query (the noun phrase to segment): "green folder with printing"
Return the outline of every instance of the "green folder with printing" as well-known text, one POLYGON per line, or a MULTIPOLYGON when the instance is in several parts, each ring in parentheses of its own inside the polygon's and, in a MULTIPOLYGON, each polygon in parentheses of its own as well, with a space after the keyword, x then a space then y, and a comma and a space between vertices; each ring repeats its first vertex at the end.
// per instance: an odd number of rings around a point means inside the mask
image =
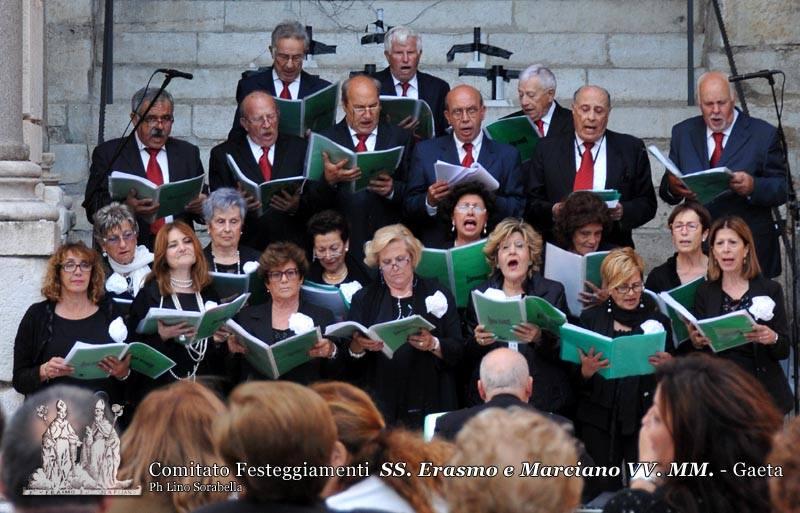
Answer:
POLYGON ((519 151, 521 160, 523 163, 531 158, 540 139, 535 126, 528 116, 524 115, 500 119, 487 125, 484 130, 492 140, 512 145, 519 151))
POLYGON ((397 125, 409 116, 418 119, 418 124, 413 134, 422 140, 433 138, 435 135, 435 127, 431 108, 425 100, 394 96, 380 95, 381 113, 381 121, 393 125, 397 125))
POLYGON ((702 335, 709 339, 711 349, 716 353, 750 343, 745 337, 745 333, 752 331, 756 324, 749 312, 741 310, 718 316, 699 320, 685 307, 668 293, 662 292, 660 296, 668 306, 674 309, 679 317, 684 319, 696 327, 702 335))
POLYGON ((564 285, 568 306, 571 313, 576 316, 580 315, 583 307, 579 300, 579 295, 585 288, 586 280, 599 288, 602 284, 600 269, 602 262, 609 252, 603 251, 589 253, 583 256, 562 249, 547 242, 546 249, 544 277, 560 282, 564 285))
POLYGON ((309 179, 322 180, 324 176, 324 169, 323 152, 327 153, 330 161, 336 163, 346 158, 345 168, 351 168, 358 167, 361 172, 360 178, 351 183, 351 192, 357 192, 367 188, 370 180, 382 172, 392 175, 401 163, 404 148, 400 146, 384 150, 361 152, 355 152, 317 133, 313 133, 310 138, 306 155, 304 176, 309 179))
POLYGON ((168 216, 182 213, 188 203, 195 199, 202 191, 205 175, 200 175, 189 179, 171 182, 158 186, 146 178, 131 174, 118 171, 113 171, 109 177, 109 192, 113 200, 124 201, 131 189, 135 189, 138 199, 151 199, 160 206, 155 215, 150 217, 151 221, 168 216))
POLYGON ((90 344, 78 340, 64 359, 66 363, 73 366, 75 370, 71 377, 88 380, 108 378, 108 374, 98 367, 99 362, 109 356, 113 356, 121 360, 131 353, 130 368, 153 379, 157 378, 175 366, 175 362, 157 350, 146 344, 140 342, 124 343, 90 344))
POLYGON ((168 325, 178 324, 184 322, 196 328, 196 335, 183 341, 176 338, 174 340, 187 345, 195 341, 211 336, 230 319, 234 317, 245 304, 251 294, 247 293, 241 295, 231 302, 218 305, 208 309, 204 312, 186 311, 164 308, 150 308, 145 318, 141 320, 137 328, 137 332, 143 334, 152 334, 157 332, 158 326, 158 320, 168 325))
POLYGON ((258 184, 246 176, 241 170, 238 165, 230 154, 226 154, 227 163, 236 180, 240 184, 242 189, 254 198, 258 199, 262 204, 258 215, 262 215, 268 210, 270 202, 273 196, 284 191, 293 194, 304 185, 306 178, 302 176, 296 176, 279 179, 274 179, 258 184))
MULTIPOLYGON (((660 295, 646 291, 658 304, 661 311, 670 318, 672 327, 673 339, 676 347, 682 342, 689 338, 689 333, 679 313, 671 306, 666 303, 660 295)), ((660 294, 666 294, 679 303, 689 312, 693 309, 695 301, 695 295, 698 288, 705 280, 703 276, 696 279, 669 290, 660 294)))
POLYGON ((607 379, 613 379, 631 376, 645 375, 654 373, 655 369, 649 362, 648 358, 658 352, 664 352, 666 337, 666 331, 647 334, 640 334, 611 338, 581 327, 567 323, 560 327, 561 359, 580 365, 579 349, 588 354, 593 347, 596 352, 602 352, 602 359, 608 359, 609 363, 608 367, 598 370, 598 374, 607 379))
POLYGON ((340 321, 345 319, 349 310, 349 304, 338 287, 326 284, 322 284, 306 280, 301 287, 303 298, 312 304, 328 309, 333 315, 335 320, 340 321))
POLYGON ((305 137, 307 130, 320 131, 333 126, 335 122, 335 117, 338 99, 338 81, 302 99, 289 100, 275 97, 275 101, 280 112, 279 132, 283 134, 289 134, 301 137, 305 137))
POLYGON ((473 303, 478 321, 488 331, 493 333, 499 340, 508 341, 516 341, 512 327, 527 322, 537 325, 542 329, 558 334, 560 326, 566 322, 566 315, 541 297, 533 296, 521 298, 495 299, 480 291, 472 290, 473 303))
POLYGON ((702 171, 690 173, 683 173, 677 167, 668 157, 664 156, 658 148, 654 145, 649 145, 648 149, 665 167, 667 171, 676 177, 690 190, 695 193, 699 202, 705 204, 730 191, 729 183, 732 176, 731 170, 726 167, 718 167, 702 171))
POLYGON ((385 356, 391 359, 396 351, 406 342, 409 335, 414 335, 422 329, 432 330, 436 327, 420 315, 415 315, 405 318, 376 324, 368 328, 355 321, 345 321, 329 325, 325 331, 325 337, 331 336, 345 338, 350 338, 355 331, 359 331, 367 337, 373 340, 380 340, 384 342, 382 350, 385 356))
POLYGON ((462 308, 467 306, 470 291, 486 280, 491 270, 483 251, 487 239, 483 239, 469 244, 444 250, 440 249, 423 248, 421 259, 416 271, 420 276, 428 278, 435 278, 455 296, 457 307, 462 308))
POLYGON ((612 189, 593 189, 589 192, 591 192, 597 196, 605 202, 608 208, 615 208, 619 203, 621 196, 618 190, 612 189))
POLYGON ((225 325, 235 333, 237 338, 247 349, 245 357, 250 364, 263 375, 275 380, 295 368, 311 360, 308 351, 322 338, 319 326, 307 332, 295 335, 274 344, 270 345, 254 336, 233 320, 229 320, 225 325))
POLYGON ((242 294, 250 293, 250 297, 247 303, 249 305, 256 305, 265 303, 267 298, 266 288, 263 280, 258 274, 256 270, 250 273, 238 274, 219 272, 209 272, 213 279, 213 285, 219 296, 223 302, 234 300, 242 294))

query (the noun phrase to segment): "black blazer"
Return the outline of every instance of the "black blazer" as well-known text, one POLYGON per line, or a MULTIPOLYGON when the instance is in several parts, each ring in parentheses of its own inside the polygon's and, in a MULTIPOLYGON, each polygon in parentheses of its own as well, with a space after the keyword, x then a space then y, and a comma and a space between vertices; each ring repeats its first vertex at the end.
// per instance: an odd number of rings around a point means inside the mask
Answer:
MULTIPOLYGON (((310 215, 309 198, 301 196, 300 206, 293 215, 269 209, 261 216, 251 212, 247 212, 241 243, 261 251, 271 242, 289 240, 302 246, 304 242, 305 223, 310 215)), ((222 187, 237 188, 237 182, 227 163, 226 154, 230 154, 247 177, 256 183, 263 183, 264 179, 257 161, 254 157, 246 137, 230 139, 216 146, 211 150, 209 162, 209 184, 212 191, 222 187)), ((272 179, 278 179, 303 175, 307 144, 306 140, 292 135, 280 134, 276 141, 272 170, 272 179)))
MULTIPOLYGON (((574 127, 572 114, 570 110, 563 107, 556 101, 554 101, 555 107, 547 133, 545 137, 549 138, 562 135, 569 136, 574 133, 574 127)), ((524 111, 520 110, 503 117, 503 119, 513 117, 522 116, 526 115, 524 111)))
MULTIPOLYGON (((445 134, 446 129, 449 125, 444 115, 446 96, 450 90, 448 83, 437 77, 423 72, 417 71, 416 76, 419 89, 419 98, 425 101, 431 108, 434 120, 435 135, 440 136, 445 134)), ((397 95, 390 69, 386 68, 372 75, 381 82, 380 95, 396 96, 397 95)))
POLYGON ((677 252, 671 256, 662 264, 652 269, 647 278, 645 284, 645 288, 655 293, 671 290, 681 285, 680 277, 677 272, 677 266, 676 262, 677 252))
MULTIPOLYGON (((232 127, 228 135, 228 139, 241 138, 247 134, 241 126, 240 121, 241 113, 237 105, 250 93, 257 90, 265 91, 273 96, 277 96, 272 75, 273 66, 269 66, 260 72, 254 73, 242 78, 238 81, 236 93, 237 109, 233 121, 232 127)), ((331 83, 314 75, 301 71, 298 98, 292 99, 301 99, 313 93, 322 89, 331 83)))
MULTIPOLYGON (((603 240, 619 246, 634 246, 631 231, 649 221, 655 216, 657 205, 647 153, 643 141, 633 136, 606 130, 606 188, 619 190, 621 196, 620 201, 623 207, 622 220, 614 222, 607 236, 604 232, 603 240)), ((562 201, 572 192, 576 170, 575 159, 575 138, 573 134, 546 138, 538 144, 531 160, 524 168, 529 181, 526 219, 543 233, 547 240, 552 240, 553 217, 552 208, 555 203, 562 201)))
MULTIPOLYGON (((90 173, 86 186, 84 201, 82 205, 86 211, 87 219, 92 223, 96 211, 112 202, 108 187, 108 177, 112 171, 121 171, 146 178, 146 170, 142 162, 135 138, 131 138, 123 148, 112 169, 107 169, 121 139, 109 140, 97 146, 93 152, 90 173)), ((172 182, 195 177, 205 173, 200 159, 198 147, 185 141, 169 137, 165 145, 169 169, 169 177, 172 182)), ((139 243, 153 249, 154 237, 150 232, 150 224, 137 216, 139 243)), ((185 213, 175 216, 175 220, 183 220, 191 227, 193 221, 203 223, 202 217, 185 213)))
MULTIPOLYGON (((375 280, 375 272, 367 267, 362 260, 355 258, 352 252, 348 251, 345 255, 345 262, 348 272, 345 282, 356 281, 360 283, 362 287, 369 284, 375 280)), ((318 260, 314 259, 310 264, 307 279, 317 283, 325 283, 322 277, 324 270, 318 260)))
MULTIPOLYGON (((760 324, 765 324, 778 334, 777 344, 766 346, 752 342, 753 358, 752 365, 748 364, 745 369, 756 377, 775 400, 775 405, 784 413, 788 413, 793 405, 793 397, 787 380, 780 365, 780 360, 788 358, 790 349, 790 335, 781 285, 774 281, 759 276, 749 281, 749 297, 767 296, 775 301, 774 317, 771 321, 756 320, 760 324)), ((722 293, 721 280, 703 282, 698 289, 695 298, 694 312, 699 319, 722 315, 722 293)), ((718 354, 719 357, 732 359, 741 364, 742 353, 731 353, 735 348, 718 354)), ((707 348, 703 351, 711 352, 707 348)))

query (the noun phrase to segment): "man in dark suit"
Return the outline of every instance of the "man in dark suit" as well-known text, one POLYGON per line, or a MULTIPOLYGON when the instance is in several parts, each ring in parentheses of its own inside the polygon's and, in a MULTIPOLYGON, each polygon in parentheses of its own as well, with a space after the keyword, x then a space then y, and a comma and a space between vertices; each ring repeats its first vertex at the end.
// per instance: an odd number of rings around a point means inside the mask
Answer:
MULTIPOLYGON (((735 108, 736 99, 735 90, 723 73, 710 71, 698 78, 697 99, 702 115, 685 120, 672 127, 670 158, 683 173, 691 173, 715 167, 726 167, 733 171, 729 184, 729 191, 705 205, 714 219, 726 215, 737 215, 745 220, 753 233, 759 262, 765 276, 774 277, 782 273, 778 229, 769 209, 782 205, 786 199, 786 171, 776 128, 762 120, 753 118, 735 108)), ((669 173, 664 174, 658 194, 668 203, 675 204, 694 195, 669 173)))
POLYGON ((530 163, 526 219, 545 234, 546 240, 552 240, 553 219, 560 209, 563 201, 573 190, 592 189, 615 189, 622 195, 616 207, 608 209, 613 224, 608 236, 604 233, 603 239, 611 244, 633 247, 632 230, 646 223, 655 216, 657 205, 648 157, 643 141, 630 135, 610 131, 606 129, 611 107, 609 93, 601 87, 589 85, 580 88, 574 93, 572 110, 574 129, 572 134, 546 138, 538 144, 530 163))
MULTIPOLYGON (((236 93, 236 100, 238 104, 250 93, 257 90, 268 92, 272 96, 288 99, 301 99, 331 84, 315 75, 309 74, 302 70, 304 58, 309 49, 310 41, 303 25, 296 21, 286 21, 277 25, 271 35, 271 43, 269 49, 273 59, 273 65, 262 71, 246 76, 238 81, 236 93)), ((244 137, 245 133, 240 123, 241 113, 237 108, 228 138, 244 137)))
POLYGON ((381 82, 380 95, 401 96, 424 100, 430 106, 433 115, 435 132, 437 136, 444 135, 447 124, 444 116, 445 98, 450 89, 449 85, 443 80, 432 75, 417 70, 422 52, 422 40, 420 35, 408 27, 402 26, 395 26, 386 33, 384 41, 385 49, 384 54, 390 66, 373 75, 381 82))
MULTIPOLYGON (((496 199, 497 217, 520 216, 524 209, 523 183, 521 179, 519 153, 513 146, 493 141, 483 135, 482 126, 486 110, 479 90, 467 85, 460 85, 449 92, 446 98, 445 118, 453 128, 453 133, 418 143, 414 150, 409 171, 408 192, 405 203, 405 211, 409 221, 416 223, 417 234, 426 246, 441 247, 442 239, 445 235, 442 222, 435 222, 439 203, 450 194, 450 187, 446 181, 436 179, 434 165, 437 160, 467 166, 474 162, 481 164, 499 183, 499 188, 495 191, 496 199)), ((449 229, 449 223, 444 230, 449 229)))
POLYGON ((547 68, 538 64, 534 64, 522 71, 519 76, 518 92, 521 109, 507 116, 512 117, 527 115, 536 126, 540 137, 552 137, 558 135, 570 135, 574 131, 572 115, 570 111, 556 102, 555 97, 557 84, 555 75, 547 68))
MULTIPOLYGON (((246 134, 244 138, 230 139, 211 149, 209 165, 209 183, 212 191, 222 187, 238 188, 238 182, 228 164, 226 155, 230 154, 246 177, 258 184, 268 181, 302 175, 307 144, 304 138, 278 133, 279 112, 273 97, 262 91, 253 91, 243 99, 238 110, 242 112, 240 123, 246 134)), ((270 208, 260 216, 261 205, 258 199, 247 195, 248 207, 241 243, 261 251, 271 242, 289 240, 304 245, 304 224, 307 219, 307 203, 302 200, 302 188, 298 186, 293 194, 285 190, 271 198, 270 208)))
POLYGON ((349 189, 350 183, 361 175, 358 168, 345 169, 346 160, 331 163, 325 155, 324 181, 312 185, 313 203, 318 211, 324 206, 337 209, 345 216, 350 226, 350 247, 354 257, 363 259, 363 244, 370 240, 377 229, 400 221, 406 191, 407 165, 411 149, 411 138, 409 132, 395 126, 380 122, 379 83, 374 78, 364 75, 359 75, 346 80, 342 85, 342 105, 346 118, 320 134, 353 151, 369 151, 384 150, 400 146, 405 149, 399 168, 392 173, 382 173, 371 180, 368 189, 353 193, 349 189))
MULTIPOLYGON (((168 183, 191 178, 205 174, 197 147, 187 142, 170 137, 174 119, 173 115, 174 109, 173 100, 169 92, 163 91, 130 140, 125 145, 115 162, 110 162, 123 139, 109 140, 96 147, 92 155, 92 161, 83 204, 88 220, 92 223, 95 212, 112 201, 108 187, 108 177, 112 171, 120 171, 146 178, 156 183, 168 183)), ((159 205, 148 199, 138 199, 133 190, 124 201, 134 213, 138 224, 138 241, 152 250, 155 234, 163 222, 159 220, 151 225, 146 219, 158 210, 159 205)), ((131 119, 136 123, 156 96, 157 88, 142 88, 133 95, 131 119)), ((202 222, 202 204, 206 194, 202 194, 186 205, 184 213, 176 216, 169 216, 162 221, 182 220, 191 226, 193 221, 202 222)))

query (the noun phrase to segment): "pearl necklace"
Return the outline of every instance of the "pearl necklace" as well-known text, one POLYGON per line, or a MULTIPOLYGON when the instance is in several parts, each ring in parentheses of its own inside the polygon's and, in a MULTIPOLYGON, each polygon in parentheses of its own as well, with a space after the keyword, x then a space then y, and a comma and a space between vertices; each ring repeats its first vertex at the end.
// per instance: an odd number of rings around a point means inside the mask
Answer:
MULTIPOLYGON (((236 262, 237 270, 236 274, 243 274, 241 270, 240 254, 238 249, 236 252, 236 262)), ((212 249, 212 259, 214 267, 214 272, 219 272, 217 266, 216 256, 212 249)))
POLYGON ((173 287, 180 288, 192 288, 193 284, 193 280, 191 278, 187 280, 183 280, 177 279, 170 277, 170 283, 173 287))

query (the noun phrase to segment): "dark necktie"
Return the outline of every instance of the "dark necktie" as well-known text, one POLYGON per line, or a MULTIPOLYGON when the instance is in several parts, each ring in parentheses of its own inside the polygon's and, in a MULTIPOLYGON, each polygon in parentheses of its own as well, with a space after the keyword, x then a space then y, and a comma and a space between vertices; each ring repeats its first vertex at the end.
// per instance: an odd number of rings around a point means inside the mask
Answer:
POLYGON ((260 158, 258 163, 264 178, 264 182, 267 182, 271 180, 272 167, 269 161, 268 157, 269 147, 262 147, 262 154, 260 158))
MULTIPOLYGON (((164 183, 162 170, 157 160, 157 156, 161 149, 145 148, 149 155, 149 158, 146 170, 146 178, 157 186, 161 186, 164 183)), ((150 230, 152 234, 157 234, 160 229, 165 223, 164 219, 162 218, 154 221, 150 226, 150 230)))
POLYGON ((724 133, 720 132, 714 132, 712 135, 715 144, 710 160, 710 167, 717 167, 722 155, 723 147, 722 143, 724 137, 724 133))
POLYGON ((473 153, 472 155, 473 143, 464 143, 463 148, 465 151, 465 155, 461 163, 462 167, 470 167, 474 162, 473 153))
POLYGON ((369 134, 363 135, 365 134, 356 134, 358 141, 357 145, 355 147, 356 152, 366 152, 367 150, 366 142, 369 136, 369 134))
POLYGON ((402 82, 401 81, 400 86, 402 90, 401 96, 405 97, 409 96, 407 94, 408 90, 410 87, 410 83, 406 82, 402 82))
POLYGON ((573 190, 591 190, 593 187, 593 179, 594 163, 591 152, 594 145, 592 142, 584 142, 584 151, 582 155, 581 163, 575 178, 573 190))
POLYGON ((279 96, 282 99, 286 99, 290 100, 292 99, 291 94, 289 88, 290 82, 281 81, 283 85, 283 88, 279 96))

